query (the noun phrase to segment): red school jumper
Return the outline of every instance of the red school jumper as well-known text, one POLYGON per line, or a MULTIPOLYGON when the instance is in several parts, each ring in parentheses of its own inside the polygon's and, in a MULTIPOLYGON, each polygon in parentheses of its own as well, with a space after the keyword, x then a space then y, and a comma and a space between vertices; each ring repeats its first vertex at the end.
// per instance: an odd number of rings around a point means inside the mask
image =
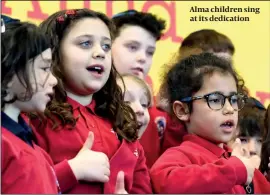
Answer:
POLYGON ((95 105, 94 99, 88 106, 83 106, 70 98, 68 98, 68 103, 72 105, 74 117, 79 119, 78 120, 75 128, 71 130, 67 128, 64 128, 53 130, 50 123, 40 127, 38 121, 32 121, 36 127, 34 131, 39 145, 47 151, 51 157, 54 163, 57 176, 60 184, 61 190, 65 193, 74 193, 79 194, 94 193, 99 194, 101 193, 110 194, 114 193, 117 175, 120 170, 124 171, 125 175, 125 188, 128 193, 138 193, 136 194, 152 193, 149 174, 148 170, 145 163, 144 151, 138 141, 131 143, 124 140, 120 143, 115 132, 112 130, 112 126, 110 122, 96 115, 94 111, 95 105), (105 153, 108 157, 110 161, 110 180, 106 183, 79 181, 77 181, 67 161, 75 157, 87 139, 89 131, 93 131, 95 138, 92 150, 105 153))
POLYGON ((182 141, 184 135, 188 134, 183 124, 177 121, 173 120, 169 114, 161 110, 154 106, 148 109, 150 117, 150 121, 148 125, 146 130, 142 136, 140 142, 143 147, 145 154, 146 159, 146 163, 149 169, 150 169, 163 152, 167 149, 171 147, 180 145, 182 141), (159 128, 160 124, 164 123, 164 127, 163 131, 159 128))
POLYGON ((6 194, 56 194, 59 192, 57 186, 57 179, 54 172, 52 168, 53 164, 50 158, 46 152, 38 146, 34 144, 31 130, 19 115, 19 124, 14 121, 8 116, 3 112, 1 112, 1 129, 2 133, 1 148, 1 193, 6 194))
POLYGON ((173 147, 178 146, 182 143, 183 139, 184 136, 188 134, 188 133, 183 123, 178 119, 172 118, 172 117, 168 115, 168 123, 166 129, 164 133, 164 137, 161 144, 161 148, 160 155, 164 152, 169 148, 173 147))
MULTIPOLYGON (((144 150, 145 154, 147 167, 150 169, 152 166, 160 156, 167 148, 178 145, 182 142, 182 138, 185 133, 184 126, 180 123, 174 123, 168 113, 156 107, 155 97, 153 97, 153 106, 148 109, 150 120, 148 125, 145 131, 140 139, 140 142, 144 150), (163 128, 161 127, 163 124, 163 128)), ((153 92, 153 85, 151 77, 149 75, 144 79, 149 85, 153 92)))
MULTIPOLYGON (((157 161, 153 166, 150 172, 154 190, 157 193, 185 194, 192 193, 196 194, 201 193, 234 193, 245 194, 246 192, 243 186, 246 182, 247 174, 244 164, 236 157, 229 157, 230 150, 225 144, 223 149, 205 139, 193 134, 185 135, 183 142, 180 146, 168 149, 157 161)), ((268 186, 269 183, 261 178, 259 182, 256 175, 262 174, 257 170, 255 170, 254 179, 253 181, 254 185, 255 193, 260 193, 260 186, 268 186)))
POLYGON ((164 132, 160 132, 160 134, 159 135, 158 125, 158 121, 165 122, 165 127, 166 125, 167 117, 167 113, 164 112, 158 109, 154 106, 148 109, 149 113, 150 119, 149 123, 145 131, 140 139, 140 142, 144 150, 145 154, 147 167, 150 169, 160 155, 160 148, 161 142, 163 135, 164 132))

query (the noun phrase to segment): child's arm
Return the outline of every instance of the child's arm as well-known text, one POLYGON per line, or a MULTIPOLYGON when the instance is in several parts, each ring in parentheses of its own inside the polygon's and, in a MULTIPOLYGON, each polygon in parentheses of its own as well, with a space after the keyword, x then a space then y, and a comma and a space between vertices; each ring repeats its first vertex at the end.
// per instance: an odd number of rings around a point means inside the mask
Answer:
POLYGON ((191 193, 226 193, 230 192, 235 185, 242 185, 246 183, 247 177, 247 171, 245 166, 239 159, 235 157, 231 157, 230 159, 220 159, 213 163, 209 163, 202 165, 192 164, 190 160, 184 153, 180 151, 176 148, 171 148, 166 151, 158 160, 152 168, 150 172, 153 186, 156 193, 176 193, 180 194, 191 193))
MULTIPOLYGON (((95 152, 91 150, 92 144, 88 142, 94 142, 94 137, 93 133, 90 133, 80 152, 72 159, 68 160, 64 160, 54 165, 54 167, 58 180, 61 190, 64 193, 73 188, 77 184, 79 180, 90 181, 107 182, 110 170, 108 169, 109 165, 109 161, 107 157, 104 153, 99 152, 95 152), (104 172, 106 174, 106 178, 105 176, 104 172)), ((48 124, 41 126, 37 126, 40 124, 36 121, 31 121, 33 131, 34 131, 37 139, 38 145, 42 148, 47 152, 49 151, 48 142, 46 138, 46 132, 53 131, 47 126, 48 124)))
POLYGON ((82 148, 78 153, 73 159, 67 161, 65 160, 55 165, 55 169, 62 191, 64 192, 73 187, 77 184, 77 181, 81 180, 91 182, 102 182, 104 183, 109 181, 110 169, 109 161, 107 157, 104 153, 92 151, 91 149, 94 142, 94 136, 93 132, 89 132, 88 138, 86 140, 82 148))
POLYGON ((141 145, 138 141, 137 143, 138 149, 138 159, 134 173, 133 178, 133 183, 131 191, 128 193, 133 194, 152 194, 152 189, 150 181, 150 177, 148 169, 146 165, 146 159, 144 155, 144 151, 141 145))

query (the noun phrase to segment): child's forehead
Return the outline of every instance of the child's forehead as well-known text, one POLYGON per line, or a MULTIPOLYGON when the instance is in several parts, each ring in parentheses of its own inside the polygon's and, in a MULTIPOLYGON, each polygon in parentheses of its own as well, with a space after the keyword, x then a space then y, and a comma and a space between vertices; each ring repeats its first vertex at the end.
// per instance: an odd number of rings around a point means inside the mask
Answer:
POLYGON ((72 36, 76 37, 82 35, 96 35, 105 36, 109 38, 110 38, 110 30, 108 27, 101 19, 97 18, 93 18, 87 17, 89 18, 82 18, 77 21, 74 25, 70 26, 70 28, 68 32, 68 35, 74 37, 72 36), (92 27, 94 26, 95 28, 92 27))
POLYGON ((228 94, 232 92, 237 92, 237 86, 236 82, 234 78, 231 74, 228 73, 214 72, 212 74, 208 74, 203 76, 202 82, 202 86, 200 90, 201 91, 209 92, 214 91, 219 91, 225 94, 228 93, 228 94))
POLYGON ((155 38, 149 31, 142 27, 138 25, 126 24, 119 28, 119 33, 118 37, 123 38, 129 39, 133 39, 137 40, 144 39, 144 37, 148 37, 156 41, 155 38))
MULTIPOLYGON (((146 90, 143 84, 144 83, 141 83, 135 79, 131 77, 127 76, 123 77, 123 80, 126 87, 126 91, 132 91, 130 92, 138 90, 143 92, 143 94, 146 93, 146 90)), ((120 80, 121 79, 118 79, 118 83, 121 83, 120 80)), ((122 83, 121 86, 122 87, 123 87, 122 83)))

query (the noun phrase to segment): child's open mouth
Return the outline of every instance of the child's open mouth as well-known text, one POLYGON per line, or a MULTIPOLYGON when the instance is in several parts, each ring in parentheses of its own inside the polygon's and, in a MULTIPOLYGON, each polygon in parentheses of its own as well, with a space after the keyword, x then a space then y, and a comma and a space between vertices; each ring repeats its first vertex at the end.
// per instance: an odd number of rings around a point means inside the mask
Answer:
POLYGON ((224 131, 229 133, 232 132, 235 125, 234 126, 234 121, 233 120, 230 120, 226 121, 220 125, 224 131))
POLYGON ((104 71, 104 67, 100 65, 92 65, 86 68, 86 69, 93 74, 97 75, 101 75, 104 71))

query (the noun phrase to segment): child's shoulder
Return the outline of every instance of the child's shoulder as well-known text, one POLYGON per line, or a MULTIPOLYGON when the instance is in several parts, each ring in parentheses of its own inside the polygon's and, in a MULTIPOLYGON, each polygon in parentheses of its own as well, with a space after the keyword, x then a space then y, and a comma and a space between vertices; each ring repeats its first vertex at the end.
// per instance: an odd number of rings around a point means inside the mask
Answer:
POLYGON ((13 163, 15 161, 20 161, 19 165, 20 164, 24 164, 31 163, 34 161, 38 160, 37 155, 36 156, 37 151, 35 149, 39 149, 35 144, 36 148, 34 149, 26 143, 15 135, 6 129, 2 127, 1 129, 2 131, 2 137, 1 144, 2 148, 1 150, 2 158, 2 162, 8 162, 12 159, 13 163))
POLYGON ((176 152, 181 152, 181 153, 189 155, 190 154, 194 155, 199 154, 200 154, 203 148, 203 147, 196 143, 188 141, 189 140, 184 140, 180 145, 169 148, 167 151, 176 152))

